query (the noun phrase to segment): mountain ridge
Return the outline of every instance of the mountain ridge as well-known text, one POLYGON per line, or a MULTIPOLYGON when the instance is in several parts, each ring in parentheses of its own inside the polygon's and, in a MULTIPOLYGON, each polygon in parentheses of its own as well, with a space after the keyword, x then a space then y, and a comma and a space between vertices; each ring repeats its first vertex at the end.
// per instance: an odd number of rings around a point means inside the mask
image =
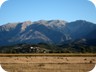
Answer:
MULTIPOLYGON (((63 42, 69 41, 71 41, 69 40, 74 41, 78 39, 83 39, 83 38, 87 39, 87 36, 93 33, 93 35, 95 31, 93 30, 96 30, 96 24, 83 20, 78 20, 71 22, 69 22, 61 20, 48 20, 50 21, 44 20, 41 20, 33 22, 29 21, 14 23, 10 23, 0 26, 0 46, 5 45, 10 45, 22 43, 30 43, 34 44, 38 43, 42 43, 45 42, 43 43, 59 44, 63 42)), ((90 35, 89 37, 91 37, 90 35)))

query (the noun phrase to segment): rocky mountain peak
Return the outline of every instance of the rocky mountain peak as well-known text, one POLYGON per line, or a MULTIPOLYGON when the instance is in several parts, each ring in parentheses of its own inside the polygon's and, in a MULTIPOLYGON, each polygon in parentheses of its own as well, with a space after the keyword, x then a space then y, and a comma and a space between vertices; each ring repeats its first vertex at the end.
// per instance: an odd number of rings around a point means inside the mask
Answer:
POLYGON ((63 42, 61 41, 65 41, 65 42, 69 40, 75 41, 77 39, 83 39, 83 36, 86 40, 86 35, 89 36, 87 35, 92 34, 92 35, 88 37, 93 37, 95 38, 96 36, 94 36, 95 34, 94 30, 95 31, 96 29, 96 24, 86 21, 80 20, 72 22, 68 22, 61 20, 38 20, 40 21, 36 21, 34 22, 28 21, 16 23, 9 23, 5 25, 0 26, 0 45, 5 45, 19 43, 29 43, 27 42, 32 43, 44 42, 48 43, 46 42, 51 43, 49 42, 54 43, 58 43, 56 44, 63 42))
POLYGON ((32 22, 30 21, 26 21, 22 23, 22 25, 21 30, 24 31, 27 27, 28 26, 32 24, 32 22))

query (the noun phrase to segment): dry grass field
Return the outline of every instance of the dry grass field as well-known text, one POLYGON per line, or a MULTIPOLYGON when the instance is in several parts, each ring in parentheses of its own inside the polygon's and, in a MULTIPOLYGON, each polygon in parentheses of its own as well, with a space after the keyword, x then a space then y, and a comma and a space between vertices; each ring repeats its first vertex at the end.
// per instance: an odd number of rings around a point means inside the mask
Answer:
POLYGON ((22 54, 18 55, 14 54, 16 55, 10 55, 12 54, 8 55, 4 54, 2 55, 1 53, 0 58, 0 62, 2 66, 6 71, 11 72, 87 72, 94 68, 94 67, 96 63, 96 58, 95 54, 83 54, 85 55, 81 54, 28 54, 24 55, 22 54))

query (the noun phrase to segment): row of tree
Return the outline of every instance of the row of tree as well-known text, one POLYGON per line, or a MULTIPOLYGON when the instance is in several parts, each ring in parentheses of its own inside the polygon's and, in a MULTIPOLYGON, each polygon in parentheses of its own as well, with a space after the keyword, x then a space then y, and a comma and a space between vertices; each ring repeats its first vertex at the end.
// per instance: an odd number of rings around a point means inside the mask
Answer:
POLYGON ((40 43, 38 44, 33 44, 35 45, 31 44, 19 44, 11 46, 4 46, 0 47, 0 53, 96 53, 96 46, 90 46, 92 45, 88 46, 90 45, 78 44, 66 44, 58 45, 50 44, 40 43))

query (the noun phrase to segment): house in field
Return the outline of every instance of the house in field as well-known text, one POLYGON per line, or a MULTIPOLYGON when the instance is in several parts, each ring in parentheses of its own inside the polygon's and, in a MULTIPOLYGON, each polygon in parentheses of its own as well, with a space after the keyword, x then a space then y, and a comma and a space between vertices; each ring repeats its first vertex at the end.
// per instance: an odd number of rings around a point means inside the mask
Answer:
POLYGON ((38 47, 30 47, 30 52, 33 53, 48 53, 49 51, 47 49, 38 47))

